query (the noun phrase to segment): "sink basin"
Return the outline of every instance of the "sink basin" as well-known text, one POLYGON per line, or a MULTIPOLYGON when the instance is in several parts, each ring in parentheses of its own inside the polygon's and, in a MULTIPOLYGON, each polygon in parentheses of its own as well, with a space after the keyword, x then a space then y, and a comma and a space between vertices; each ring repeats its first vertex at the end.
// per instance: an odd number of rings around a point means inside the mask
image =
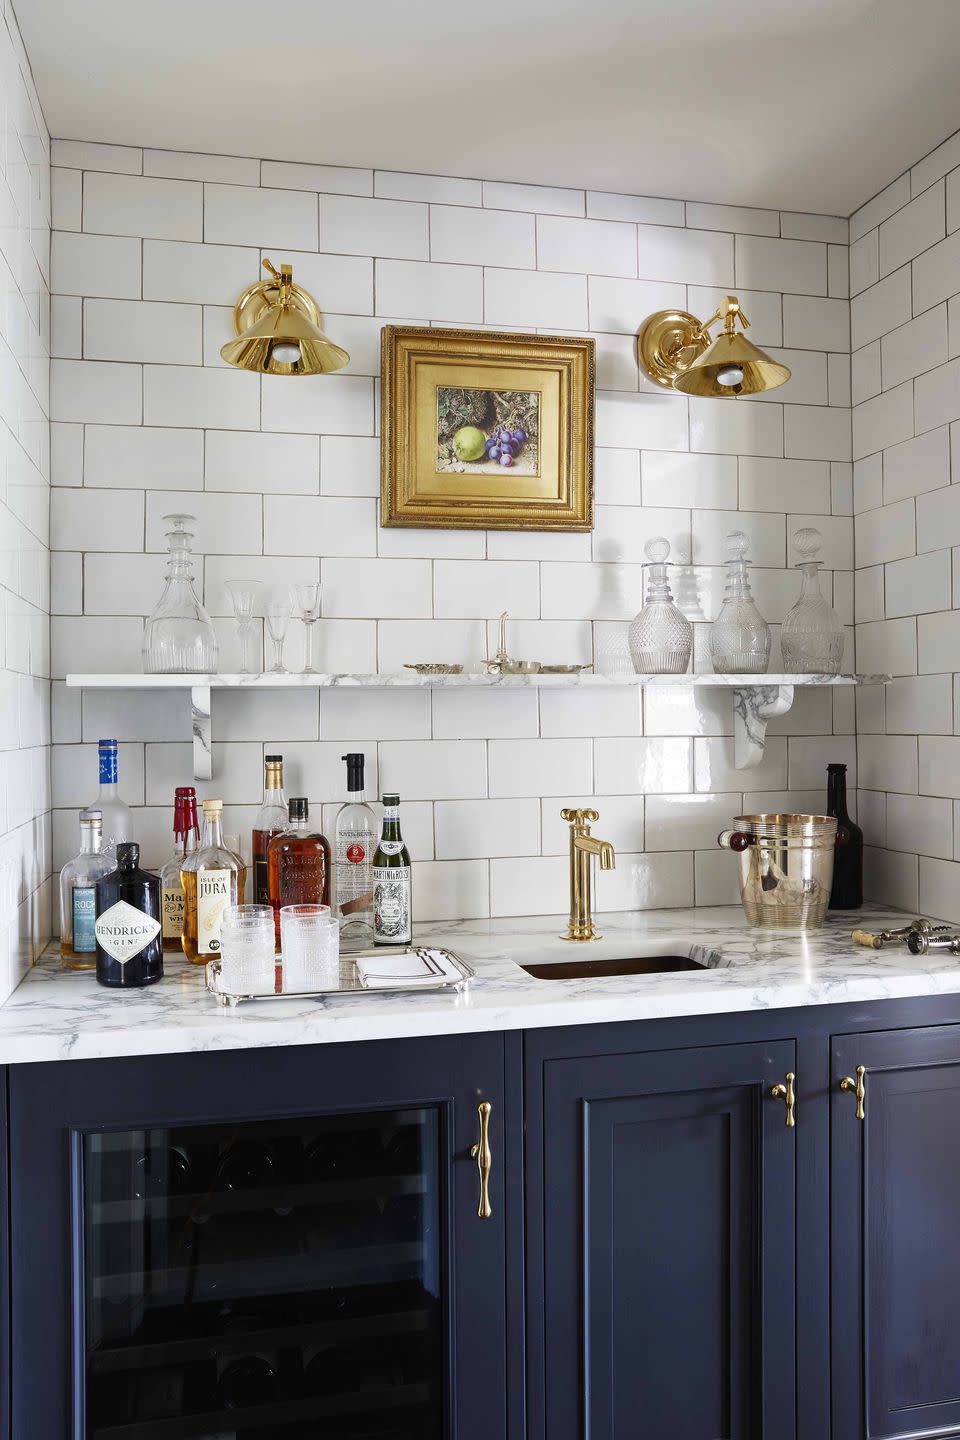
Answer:
POLYGON ((524 964, 519 967, 534 978, 545 980, 565 980, 615 977, 697 970, 707 968, 700 962, 683 955, 633 957, 616 959, 588 959, 524 964))

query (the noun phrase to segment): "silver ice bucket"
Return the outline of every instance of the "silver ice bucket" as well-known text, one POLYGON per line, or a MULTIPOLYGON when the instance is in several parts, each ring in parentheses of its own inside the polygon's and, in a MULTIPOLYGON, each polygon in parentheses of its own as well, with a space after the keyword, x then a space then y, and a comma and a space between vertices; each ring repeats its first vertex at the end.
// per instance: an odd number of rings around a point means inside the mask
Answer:
POLYGON ((837 824, 835 817, 803 814, 763 814, 736 816, 733 829, 722 831, 717 844, 738 854, 741 901, 749 924, 760 927, 808 929, 821 927, 828 905, 832 883, 837 824))

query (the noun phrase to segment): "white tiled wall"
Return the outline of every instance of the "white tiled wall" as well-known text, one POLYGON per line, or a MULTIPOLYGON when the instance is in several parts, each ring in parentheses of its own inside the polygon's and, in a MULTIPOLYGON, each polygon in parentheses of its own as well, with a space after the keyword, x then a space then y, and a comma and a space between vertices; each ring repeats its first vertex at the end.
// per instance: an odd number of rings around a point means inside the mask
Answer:
POLYGON ((868 842, 867 888, 870 895, 960 922, 960 485, 960 434, 960 135, 955 135, 851 217, 850 235, 855 530, 857 650, 858 668, 888 670, 898 677, 887 690, 858 696, 860 808, 868 842))
MULTIPOLYGON (((686 567, 678 582, 698 629, 697 666, 707 668, 705 629, 722 595, 723 535, 740 526, 751 536, 760 604, 775 625, 799 592, 788 544, 794 527, 815 523, 825 534, 828 592, 853 627, 853 545, 846 220, 563 189, 60 142, 53 143, 53 536, 56 584, 51 632, 54 676, 91 669, 138 670, 142 622, 160 589, 164 513, 182 508, 197 516, 200 582, 221 636, 224 668, 236 668, 237 655, 223 583, 248 575, 278 586, 319 576, 324 587, 319 646, 325 668, 396 671, 404 661, 452 660, 474 665, 496 645, 495 615, 511 610, 513 651, 551 661, 595 661, 641 604, 643 542, 662 531, 686 567), (594 334, 598 348, 596 528, 592 535, 380 530, 377 519, 379 330, 386 320, 594 334), (648 312, 671 305, 707 314, 735 286, 760 343, 786 359, 795 375, 787 389, 737 406, 667 395, 639 377, 634 335, 648 312), (312 381, 261 380, 223 365, 218 350, 231 334, 231 305, 266 256, 287 261, 323 307, 325 327, 354 357, 345 373, 312 381)), ((216 696, 213 790, 228 800, 228 828, 246 832, 259 797, 263 748, 285 753, 288 793, 306 792, 328 821, 343 792, 342 754, 353 745, 368 753, 370 786, 399 788, 417 866, 417 911, 422 918, 561 910, 567 901, 561 804, 592 798, 619 853, 617 872, 598 876, 598 904, 612 909, 736 900, 733 861, 712 849, 716 831, 744 804, 820 806, 827 760, 855 757, 850 697, 803 693, 792 715, 773 723, 765 765, 748 775, 733 769, 730 697, 689 690, 591 694, 355 693, 216 696)), ((55 859, 73 848, 76 806, 95 791, 94 741, 108 731, 121 739, 121 785, 137 813, 148 862, 166 853, 173 785, 189 778, 186 700, 70 693, 58 683, 54 695, 55 859)), ((286 658, 298 666, 302 633, 293 625, 286 658)))
MULTIPOLYGON (((50 933, 51 869, 49 655, 48 613, 50 600, 48 384, 50 187, 49 140, 11 4, 6 3, 0 16, 0 448, 0 1001, 6 998, 41 949, 50 933)), ((59 592, 64 586, 72 560, 57 566, 53 578, 59 592)))

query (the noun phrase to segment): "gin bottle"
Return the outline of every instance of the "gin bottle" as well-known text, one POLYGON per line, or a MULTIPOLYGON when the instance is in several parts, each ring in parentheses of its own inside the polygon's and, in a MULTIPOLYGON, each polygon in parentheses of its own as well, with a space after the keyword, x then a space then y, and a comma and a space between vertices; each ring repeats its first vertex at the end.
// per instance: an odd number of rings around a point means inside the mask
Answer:
POLYGON ((181 951, 185 908, 183 885, 181 875, 185 861, 197 848, 200 842, 195 788, 191 786, 176 787, 174 806, 174 824, 175 846, 171 857, 161 870, 161 894, 163 949, 181 951))
POLYGON ((335 825, 336 881, 336 907, 342 940, 360 945, 369 942, 373 936, 373 886, 372 867, 376 841, 375 818, 372 809, 364 800, 364 753, 358 752, 342 756, 347 766, 347 801, 337 813, 335 825))
POLYGON ((203 964, 220 955, 223 912, 228 908, 244 903, 246 871, 243 859, 225 845, 222 832, 222 799, 205 799, 203 803, 204 825, 202 842, 198 849, 185 857, 181 871, 184 896, 184 921, 182 947, 185 955, 192 963, 203 964))
POLYGON ((100 878, 96 886, 96 969, 98 982, 109 987, 136 988, 154 983, 163 977, 163 954, 161 932, 160 876, 139 868, 139 845, 123 841, 117 848, 117 868, 100 878))
POLYGON ((118 843, 132 840, 133 834, 132 811, 120 797, 118 783, 118 747, 116 739, 101 739, 98 743, 99 775, 99 790, 96 798, 90 808, 100 810, 102 819, 102 833, 101 848, 103 853, 114 858, 118 843))
POLYGON ((412 938, 411 866, 409 854, 402 838, 399 817, 399 794, 386 792, 383 797, 384 814, 381 838, 373 859, 374 945, 410 945, 412 938))
POLYGON ((114 868, 114 858, 102 853, 101 838, 101 816, 98 810, 87 810, 80 812, 80 853, 63 868, 60 878, 60 941, 63 968, 75 970, 92 970, 96 968, 95 922, 96 918, 96 881, 114 868))

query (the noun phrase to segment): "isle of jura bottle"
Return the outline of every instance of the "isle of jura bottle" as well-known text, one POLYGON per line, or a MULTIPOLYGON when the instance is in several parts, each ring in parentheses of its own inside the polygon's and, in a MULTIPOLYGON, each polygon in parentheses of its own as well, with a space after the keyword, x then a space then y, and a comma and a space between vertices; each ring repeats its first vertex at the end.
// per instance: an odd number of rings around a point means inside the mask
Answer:
POLYGON ((118 988, 132 988, 150 985, 163 978, 163 960, 160 885, 159 876, 139 868, 139 845, 122 841, 117 848, 117 867, 96 882, 96 920, 94 929, 96 945, 96 978, 102 985, 118 988))
POLYGON ((80 813, 80 853, 63 868, 60 879, 60 941, 63 968, 78 970, 92 970, 96 968, 95 922, 96 918, 96 881, 115 868, 115 856, 103 854, 101 846, 101 813, 97 810, 85 810, 80 813))
POLYGON ((375 945, 410 945, 412 938, 411 859, 401 835, 399 815, 399 794, 386 792, 383 797, 384 814, 381 838, 373 859, 373 917, 375 945))
POLYGON ((185 857, 181 873, 184 896, 184 920, 182 946, 185 955, 192 963, 203 964, 219 956, 221 947, 221 930, 224 911, 229 907, 244 904, 246 869, 243 859, 225 845, 222 832, 222 800, 206 798, 203 802, 204 830, 200 848, 185 857))
POLYGON ((375 816, 371 808, 364 800, 364 753, 352 752, 342 757, 347 766, 347 801, 338 811, 335 824, 336 886, 336 907, 342 942, 361 946, 370 942, 373 937, 373 857, 376 846, 375 816))
POLYGON ((288 820, 287 804, 283 788, 283 758, 279 755, 267 755, 264 759, 265 773, 263 802, 254 822, 252 835, 253 887, 253 903, 264 905, 269 903, 268 847, 272 837, 286 829, 288 820))
POLYGON ((98 743, 99 778, 99 790, 96 798, 90 808, 99 810, 102 818, 102 833, 101 848, 104 854, 113 857, 120 842, 129 841, 133 838, 132 812, 129 806, 120 798, 118 783, 118 745, 116 739, 100 739, 98 743))

